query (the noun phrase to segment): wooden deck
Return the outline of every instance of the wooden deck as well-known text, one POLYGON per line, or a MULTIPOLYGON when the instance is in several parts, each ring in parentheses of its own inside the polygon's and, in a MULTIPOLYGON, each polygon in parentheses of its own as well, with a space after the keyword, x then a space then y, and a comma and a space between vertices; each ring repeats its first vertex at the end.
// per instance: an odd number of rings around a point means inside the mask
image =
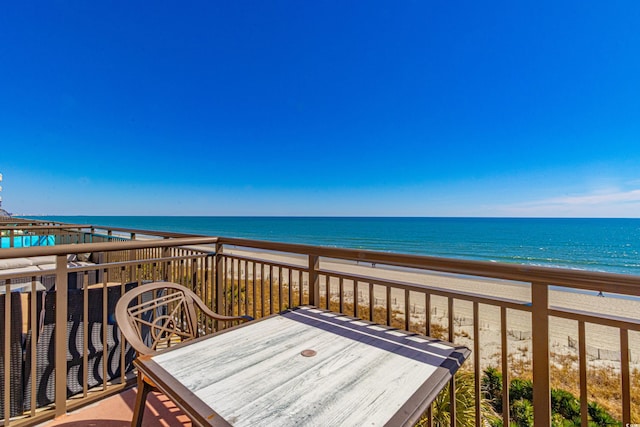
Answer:
MULTIPOLYGON (((103 427, 130 427, 137 389, 134 388, 102 400, 95 404, 83 408, 48 422, 41 424, 41 427, 88 427, 92 426, 103 427)), ((149 427, 162 426, 166 427, 191 426, 192 424, 189 418, 167 398, 163 394, 153 392, 148 394, 145 413, 143 419, 143 427, 149 427)))

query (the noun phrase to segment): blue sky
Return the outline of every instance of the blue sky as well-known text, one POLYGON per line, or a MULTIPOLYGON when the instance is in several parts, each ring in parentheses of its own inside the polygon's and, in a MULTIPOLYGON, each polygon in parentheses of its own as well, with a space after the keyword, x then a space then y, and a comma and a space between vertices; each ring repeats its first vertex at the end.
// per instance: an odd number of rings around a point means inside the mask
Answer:
POLYGON ((0 14, 0 172, 4 174, 3 208, 20 214, 151 215, 306 215, 640 217, 640 1, 589 2, 575 1, 480 2, 410 1, 339 1, 313 2, 290 1, 98 2, 64 1, 5 3, 0 14))

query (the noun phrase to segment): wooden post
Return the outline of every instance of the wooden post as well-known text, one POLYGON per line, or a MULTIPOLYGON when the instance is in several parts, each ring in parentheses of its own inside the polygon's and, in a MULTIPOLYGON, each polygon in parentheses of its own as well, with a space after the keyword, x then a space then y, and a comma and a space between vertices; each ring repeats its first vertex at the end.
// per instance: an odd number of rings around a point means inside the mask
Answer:
POLYGON ((631 376, 629 366, 629 338, 628 329, 620 329, 621 362, 622 393, 622 425, 631 426, 631 386, 630 382, 631 376))
POLYGON ((551 426, 550 376, 549 355, 549 326, 548 303, 548 285, 540 283, 532 283, 531 287, 532 297, 532 326, 533 378, 533 395, 534 417, 534 424, 542 426, 551 426))
POLYGON ((584 321, 579 321, 578 326, 579 361, 580 381, 580 387, 581 425, 586 426, 588 425, 588 403, 587 398, 588 394, 587 383, 587 368, 586 345, 586 329, 584 321))
POLYGON ((501 322, 501 355, 502 377, 502 409, 503 425, 510 425, 509 420, 510 415, 509 392, 509 384, 510 386, 508 363, 508 348, 507 325, 507 310, 504 306, 500 308, 501 322))
MULTIPOLYGON (((320 302, 319 277, 318 271, 319 269, 319 257, 315 255, 309 255, 308 260, 309 287, 309 304, 317 306, 320 302)), ((302 294, 302 287, 300 291, 302 294)))
MULTIPOLYGON (((456 418, 456 388, 455 373, 449 382, 449 402, 450 424, 451 427, 455 427, 457 425, 456 418)), ((452 297, 448 297, 448 338, 449 342, 453 343, 455 338, 454 323, 454 301, 452 297)))
POLYGON ((56 280, 55 284, 56 294, 56 312, 55 316, 56 320, 55 331, 55 416, 58 417, 66 414, 67 386, 67 356, 68 340, 67 336, 68 302, 68 282, 67 259, 67 255, 56 255, 56 280))
MULTIPOLYGON (((172 279, 171 274, 170 262, 172 261, 166 261, 162 262, 161 276, 164 281, 169 281, 167 282, 173 281, 173 277, 172 279)), ((171 249, 170 247, 166 247, 162 249, 162 255, 163 259, 168 260, 171 256, 171 249)))
POLYGON ((481 387, 480 354, 480 328, 479 324, 480 320, 479 313, 479 303, 475 300, 473 303, 473 336, 474 338, 473 343, 474 347, 473 351, 474 357, 475 387, 475 417, 476 415, 475 424, 476 427, 482 427, 481 399, 480 398, 482 392, 481 387))
POLYGON ((4 385, 4 412, 3 417, 5 424, 9 426, 11 403, 11 383, 10 379, 11 361, 11 332, 10 328, 11 322, 11 309, 12 297, 10 282, 8 279, 5 283, 5 295, 4 320, 3 318, 4 323, 2 332, 4 336, 4 347, 5 351, 4 358, 4 385))
POLYGON ((214 283, 216 299, 216 305, 215 305, 217 313, 224 313, 224 269, 223 264, 224 260, 222 254, 223 250, 222 246, 216 243, 215 247, 214 268, 214 273, 215 283, 214 283))

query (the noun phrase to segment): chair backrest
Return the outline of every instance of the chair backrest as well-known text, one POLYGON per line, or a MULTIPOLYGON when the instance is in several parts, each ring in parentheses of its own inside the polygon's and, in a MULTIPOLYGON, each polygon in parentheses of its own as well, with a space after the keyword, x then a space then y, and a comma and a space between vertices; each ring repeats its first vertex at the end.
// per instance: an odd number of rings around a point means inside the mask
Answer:
POLYGON ((179 284, 168 282, 154 282, 142 285, 125 293, 119 300, 116 306, 115 314, 117 323, 125 338, 139 354, 152 354, 178 340, 184 341, 196 338, 199 334, 196 306, 201 308, 205 305, 191 290, 179 284))

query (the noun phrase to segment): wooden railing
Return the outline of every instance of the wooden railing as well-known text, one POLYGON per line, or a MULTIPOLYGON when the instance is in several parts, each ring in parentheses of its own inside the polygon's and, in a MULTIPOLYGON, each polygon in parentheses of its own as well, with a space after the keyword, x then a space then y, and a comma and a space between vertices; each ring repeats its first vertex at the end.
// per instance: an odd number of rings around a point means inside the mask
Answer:
POLYGON ((38 269, 29 272, 0 270, 0 308, 3 326, 0 341, 0 385, 2 389, 0 425, 34 425, 117 392, 133 384, 131 375, 133 352, 120 337, 113 318, 115 302, 126 290, 149 281, 165 280, 180 283, 193 289, 203 296, 214 295, 215 237, 126 241, 112 241, 10 249, 0 249, 0 262, 42 261, 44 257, 52 258, 53 264, 37 265, 38 269), (98 254, 99 263, 70 261, 70 256, 98 254), (199 245, 200 249, 189 249, 188 245, 199 245), (23 292, 11 292, 16 285, 23 292))
MULTIPOLYGON (((640 320, 638 315, 582 310, 574 304, 561 304, 568 295, 584 298, 583 293, 604 293, 603 304, 621 302, 633 306, 640 295, 640 277, 601 273, 365 251, 215 237, 173 237, 167 233, 148 240, 134 239, 148 231, 127 230, 129 242, 113 238, 102 242, 0 250, 0 260, 41 256, 56 256, 55 268, 48 271, 0 274, 0 287, 9 295, 13 284, 26 279, 29 287, 22 298, 4 298, 3 359, 1 363, 4 369, 2 418, 5 425, 35 424, 129 387, 130 373, 125 372, 131 357, 123 343, 116 350, 118 357, 113 370, 104 363, 101 378, 90 378, 88 368, 90 361, 89 322, 81 322, 82 333, 74 337, 80 390, 70 397, 68 352, 72 345, 68 334, 51 334, 54 352, 55 388, 49 404, 37 404, 43 381, 23 381, 22 413, 12 412, 11 402, 17 399, 10 374, 17 359, 6 350, 16 346, 10 325, 15 324, 16 303, 23 310, 25 345, 22 349, 25 375, 38 379, 40 358, 37 337, 42 337, 42 296, 38 284, 45 275, 55 276, 54 311, 47 319, 48 324, 70 326, 71 298, 81 301, 80 319, 90 319, 94 301, 99 299, 100 342, 121 341, 107 326, 113 323, 109 313, 113 300, 130 286, 140 285, 149 280, 170 280, 190 287, 216 312, 228 314, 247 314, 257 318, 305 303, 469 346, 474 355, 464 366, 473 378, 473 425, 486 425, 491 415, 510 419, 510 378, 533 378, 533 406, 535 425, 551 425, 551 390, 561 381, 577 390, 580 426, 589 424, 589 404, 600 399, 594 374, 605 363, 604 371, 618 379, 617 402, 605 402, 622 425, 639 422, 640 402, 637 393, 640 340, 640 320), (482 382, 486 367, 494 366, 502 376, 501 414, 488 412, 482 382), (593 348, 598 348, 590 331, 595 327, 614 330, 606 338, 610 361, 593 360, 593 348), (102 254, 99 264, 69 265, 68 256, 81 253, 102 254), (562 334, 558 326, 575 329, 575 333, 562 334), (72 280, 78 289, 69 288, 72 280)), ((443 396, 451 425, 463 425, 456 412, 456 378, 443 396)), ((439 423, 441 409, 434 408, 425 416, 424 425, 439 423)), ((113 230, 88 226, 89 234, 112 236, 113 230)), ((105 359, 110 350, 105 346, 101 357, 105 359)))
MULTIPOLYGON (((497 354, 497 368, 502 377, 502 420, 510 419, 509 380, 515 375, 533 378, 533 408, 536 425, 549 425, 552 416, 551 407, 552 384, 571 381, 579 403, 579 424, 585 426, 589 423, 589 403, 599 401, 596 374, 619 376, 618 401, 610 410, 623 425, 640 422, 640 372, 640 277, 593 272, 439 258, 223 238, 219 238, 218 269, 218 294, 227 298, 219 298, 217 310, 231 314, 247 314, 257 317, 277 312, 290 306, 307 303, 365 319, 467 345, 473 350, 473 360, 470 364, 474 380, 475 426, 484 425, 482 378, 484 369, 491 365, 480 358, 483 353, 497 354), (590 362, 587 330, 593 326, 613 328, 614 332, 605 339, 609 346, 601 349, 609 354, 608 366, 597 370, 598 360, 590 362), (588 312, 572 304, 562 304, 568 299, 586 298, 593 299, 605 294, 602 305, 624 303, 633 308, 626 313, 588 312), (499 342, 483 341, 483 325, 481 311, 496 312, 488 316, 499 332, 499 342), (558 349, 561 333, 553 330, 556 324, 564 325, 573 322, 576 331, 574 336, 562 335, 575 350, 558 349), (513 365, 528 366, 528 372, 517 372, 513 365), (519 330, 509 327, 512 317, 519 330), (561 366, 569 361, 577 366, 561 366), (467 286, 455 286, 463 280, 467 286), (552 378, 568 374, 568 378, 552 378), (521 325, 528 318, 528 327, 521 325), (637 387, 631 390, 632 381, 637 387)), ((455 378, 449 388, 449 402, 455 402, 455 378)), ((451 425, 458 425, 455 408, 450 414, 451 425)))

